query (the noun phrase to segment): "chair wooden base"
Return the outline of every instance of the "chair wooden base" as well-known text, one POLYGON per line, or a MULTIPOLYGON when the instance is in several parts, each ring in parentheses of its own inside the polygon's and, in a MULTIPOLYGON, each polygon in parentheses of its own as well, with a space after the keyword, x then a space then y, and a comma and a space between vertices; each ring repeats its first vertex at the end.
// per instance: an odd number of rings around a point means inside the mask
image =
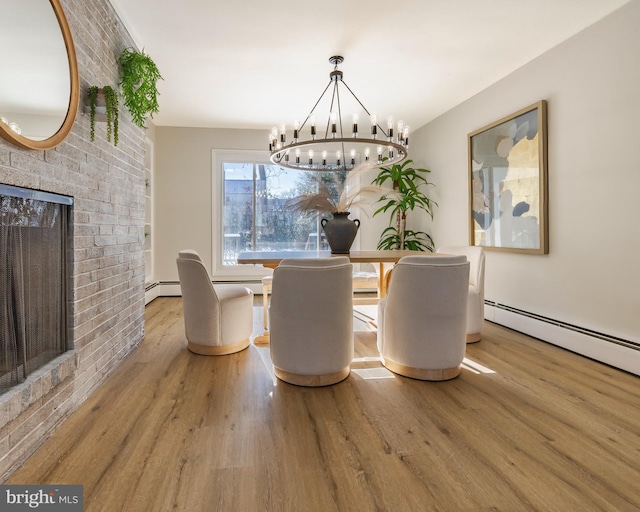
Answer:
POLYGON ((402 365, 391 360, 383 358, 383 363, 386 368, 395 373, 401 375, 415 379, 431 381, 441 381, 453 379, 459 375, 461 371, 461 364, 455 367, 443 369, 428 369, 416 368, 402 365))
POLYGON ((324 375, 304 375, 287 372, 276 367, 274 367, 274 372, 277 378, 291 384, 300 386, 313 387, 328 386, 339 382, 347 378, 350 372, 350 367, 346 367, 338 372, 324 375))
POLYGON ((477 333, 468 333, 466 336, 466 343, 475 343, 480 341, 481 339, 481 333, 479 332, 477 333))
POLYGON ((249 338, 233 344, 219 345, 214 346, 195 344, 188 341, 188 349, 192 352, 201 355, 227 355, 241 351, 247 348, 250 344, 250 339, 249 338))

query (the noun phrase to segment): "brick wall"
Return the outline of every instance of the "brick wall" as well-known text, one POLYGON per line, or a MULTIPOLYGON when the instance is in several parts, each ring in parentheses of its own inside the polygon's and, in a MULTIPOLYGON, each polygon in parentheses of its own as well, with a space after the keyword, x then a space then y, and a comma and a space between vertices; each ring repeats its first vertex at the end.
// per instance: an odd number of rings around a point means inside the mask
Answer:
POLYGON ((36 449, 46 438, 120 363, 142 340, 144 328, 144 171, 145 131, 134 126, 127 111, 120 106, 120 139, 117 148, 106 142, 105 124, 97 124, 95 142, 91 142, 88 116, 82 114, 82 105, 88 85, 118 85, 117 58, 123 48, 135 45, 107 0, 61 0, 69 24, 77 52, 81 89, 81 105, 71 133, 64 143, 52 150, 44 151, 23 150, 0 139, 0 182, 73 196, 73 263, 72 267, 73 341, 74 349, 48 364, 22 384, 0 396, 0 482, 4 479, 36 449))

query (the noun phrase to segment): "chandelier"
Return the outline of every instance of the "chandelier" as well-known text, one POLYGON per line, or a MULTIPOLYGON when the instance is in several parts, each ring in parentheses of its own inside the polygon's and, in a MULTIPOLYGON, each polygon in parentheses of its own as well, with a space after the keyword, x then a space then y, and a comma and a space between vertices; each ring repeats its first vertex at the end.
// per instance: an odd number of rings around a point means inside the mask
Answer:
MULTIPOLYGON (((297 120, 293 124, 292 138, 288 140, 286 125, 272 128, 269 137, 270 160, 274 164, 292 169, 321 171, 350 170, 362 163, 366 163, 372 167, 391 165, 401 162, 408 157, 409 127, 399 120, 396 125, 392 117, 387 117, 386 130, 378 123, 377 115, 370 113, 344 81, 342 71, 338 70, 338 65, 344 61, 343 56, 332 56, 328 61, 335 66, 330 75, 330 81, 301 125, 297 120), (344 87, 355 101, 355 105, 358 111, 352 113, 352 123, 343 130, 343 119, 341 107, 340 84, 344 87), (330 89, 331 93, 326 124, 318 125, 316 109, 330 89), (366 129, 360 122, 362 111, 366 116, 366 129)), ((341 101, 345 101, 344 93, 341 101)))

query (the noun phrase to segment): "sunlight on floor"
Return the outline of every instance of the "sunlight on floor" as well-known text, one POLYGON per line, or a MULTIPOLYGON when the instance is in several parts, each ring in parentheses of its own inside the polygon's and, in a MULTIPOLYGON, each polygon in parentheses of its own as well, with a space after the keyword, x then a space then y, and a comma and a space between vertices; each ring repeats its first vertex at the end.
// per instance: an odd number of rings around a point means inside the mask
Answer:
POLYGON ((382 364, 382 360, 380 356, 375 356, 373 357, 370 356, 366 357, 353 358, 351 365, 351 371, 360 377, 366 380, 379 379, 384 379, 395 378, 394 374, 385 368, 382 364))
POLYGON ((462 365, 463 369, 470 371, 475 374, 495 374, 496 372, 482 365, 467 358, 464 358, 462 365))
POLYGON ((360 377, 366 380, 381 379, 391 379, 395 378, 395 375, 384 367, 382 366, 376 368, 352 369, 351 371, 360 377))
POLYGON ((252 347, 256 349, 263 363, 273 382, 274 386, 277 386, 278 380, 274 373, 273 366, 270 356, 270 350, 268 345, 264 346, 257 346, 255 345, 252 347))

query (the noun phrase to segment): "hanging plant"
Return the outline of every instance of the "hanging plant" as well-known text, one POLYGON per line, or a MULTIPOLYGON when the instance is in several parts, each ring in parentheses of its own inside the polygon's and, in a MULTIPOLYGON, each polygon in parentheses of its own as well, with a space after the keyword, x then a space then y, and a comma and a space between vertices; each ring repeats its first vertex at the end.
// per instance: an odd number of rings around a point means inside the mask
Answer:
POLYGON ((158 100, 157 81, 162 78, 155 63, 144 51, 139 52, 131 48, 124 48, 118 60, 121 78, 120 85, 125 105, 131 114, 134 123, 141 128, 146 128, 146 119, 149 115, 153 119, 153 114, 159 111, 158 100))
POLYGON ((98 93, 98 86, 91 86, 88 90, 88 99, 90 110, 90 138, 92 142, 95 140, 95 123, 96 109, 98 93))
POLYGON ((110 86, 105 86, 103 90, 105 101, 107 120, 107 141, 110 142, 113 134, 113 141, 115 147, 118 143, 118 126, 119 122, 118 117, 118 99, 117 92, 110 86))
POLYGON ((90 135, 91 141, 95 141, 95 127, 97 108, 104 109, 106 115, 107 129, 107 139, 110 143, 113 137, 114 146, 118 144, 119 135, 118 96, 116 91, 110 86, 104 86, 102 89, 97 86, 92 86, 88 88, 88 99, 90 114, 90 135))

